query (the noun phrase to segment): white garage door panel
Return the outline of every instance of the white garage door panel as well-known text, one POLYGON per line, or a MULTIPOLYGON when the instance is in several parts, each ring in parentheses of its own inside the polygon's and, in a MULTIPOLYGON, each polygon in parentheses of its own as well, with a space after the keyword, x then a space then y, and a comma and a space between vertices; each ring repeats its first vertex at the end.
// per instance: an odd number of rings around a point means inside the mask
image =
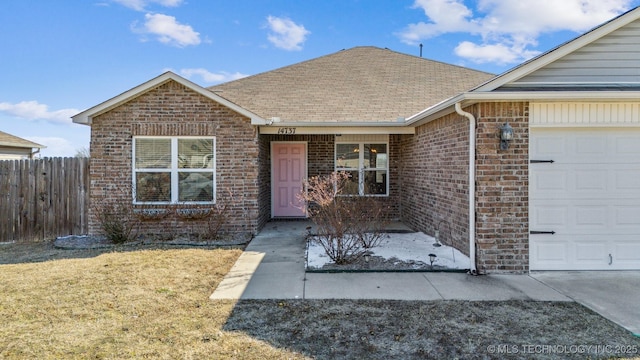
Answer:
POLYGON ((598 235, 585 235, 581 236, 556 234, 554 235, 534 235, 539 238, 531 244, 530 251, 531 262, 536 264, 535 270, 614 270, 629 270, 638 269, 638 259, 640 259, 640 243, 635 236, 622 236, 610 237, 598 235), (611 267, 615 264, 615 268, 611 267))
POLYGON ((531 129, 530 156, 531 160, 553 160, 553 163, 530 163, 530 231, 554 232, 554 234, 530 234, 530 270, 605 270, 640 269, 640 129, 635 128, 619 129, 531 129))
POLYGON ((554 160, 554 164, 530 164, 530 189, 536 193, 536 197, 540 199, 544 198, 555 199, 559 196, 580 199, 588 198, 599 199, 614 197, 623 199, 636 196, 640 191, 640 168, 633 164, 579 164, 563 163, 554 160))
POLYGON ((530 214, 530 230, 547 231, 553 231, 557 233, 582 234, 627 234, 631 235, 639 233, 640 223, 640 205, 636 204, 638 200, 628 199, 576 199, 568 198, 566 199, 535 199, 535 206, 531 205, 530 214), (618 202, 614 205, 608 204, 614 200, 618 202))
POLYGON ((631 266, 630 269, 634 269, 638 267, 637 260, 640 255, 640 242, 637 241, 637 239, 632 239, 626 242, 622 240, 616 242, 614 252, 618 261, 623 262, 631 266))
POLYGON ((572 130, 562 129, 531 129, 530 148, 531 159, 550 158, 557 162, 572 163, 601 164, 610 164, 613 157, 616 164, 638 164, 637 156, 640 152, 640 145, 636 136, 640 135, 640 131, 636 128, 620 129, 603 128, 593 129, 581 129, 577 128, 572 130))

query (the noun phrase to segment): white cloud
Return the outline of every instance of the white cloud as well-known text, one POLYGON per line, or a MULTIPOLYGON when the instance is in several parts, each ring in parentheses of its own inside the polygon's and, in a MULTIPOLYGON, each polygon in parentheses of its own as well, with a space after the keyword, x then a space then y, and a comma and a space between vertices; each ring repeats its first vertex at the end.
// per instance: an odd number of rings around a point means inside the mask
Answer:
POLYGON ((524 58, 531 58, 541 53, 537 51, 526 50, 519 48, 514 48, 504 44, 486 44, 480 45, 467 41, 462 41, 454 50, 455 54, 460 57, 474 60, 474 62, 481 63, 493 63, 499 65, 505 65, 521 61, 524 58))
POLYGON ((397 35, 404 43, 414 45, 424 40, 447 33, 467 33, 478 36, 481 40, 475 44, 469 41, 460 42, 455 50, 457 55, 475 62, 496 62, 501 64, 516 63, 530 58, 540 53, 530 47, 536 47, 541 34, 564 30, 583 32, 616 16, 630 8, 630 0, 503 0, 478 0, 475 11, 466 6, 462 0, 415 0, 414 8, 422 9, 429 21, 410 24, 397 35))
POLYGON ((225 72, 213 73, 205 69, 201 68, 189 68, 187 69, 182 69, 179 71, 180 75, 186 78, 190 79, 195 76, 199 77, 206 83, 218 83, 230 81, 242 78, 248 76, 248 75, 237 72, 235 73, 229 73, 225 72))
POLYGON ((444 33, 453 32, 478 32, 478 26, 472 20, 473 13, 460 0, 416 0, 413 7, 423 9, 426 16, 432 21, 428 23, 422 22, 415 24, 409 24, 405 30, 399 34, 402 41, 411 44, 417 44, 420 40, 430 38, 444 33))
POLYGON ((29 136, 24 138, 26 139, 45 146, 47 147, 41 150, 40 157, 74 157, 78 151, 83 148, 88 148, 88 142, 86 143, 72 142, 67 139, 58 137, 29 136))
POLYGON ((198 45, 201 41, 199 33, 195 31, 191 26, 187 25, 181 24, 172 16, 161 14, 151 14, 147 13, 145 16, 145 22, 142 29, 133 26, 134 31, 141 33, 155 35, 158 41, 165 44, 181 47, 192 45, 198 45))
POLYGON ((176 7, 182 4, 183 0, 112 0, 126 7, 139 11, 144 11, 147 6, 151 4, 157 4, 166 7, 176 7))
POLYGON ((81 111, 77 109, 63 109, 54 111, 50 111, 47 105, 38 103, 37 101, 24 101, 14 104, 6 102, 0 102, 0 112, 13 116, 29 120, 46 120, 54 123, 71 124, 71 117, 81 111))
POLYGON ((270 32, 268 35, 268 40, 278 48, 286 50, 301 50, 302 46, 310 32, 305 29, 303 25, 299 25, 287 18, 281 18, 272 16, 267 17, 268 26, 270 32))

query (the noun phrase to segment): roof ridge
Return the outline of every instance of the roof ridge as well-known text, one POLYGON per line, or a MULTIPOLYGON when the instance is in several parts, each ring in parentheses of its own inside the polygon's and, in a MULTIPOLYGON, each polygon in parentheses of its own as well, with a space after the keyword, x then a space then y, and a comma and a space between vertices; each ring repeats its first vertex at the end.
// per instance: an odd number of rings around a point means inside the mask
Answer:
POLYGON ((483 71, 441 61, 417 56, 400 52, 399 51, 372 45, 359 45, 349 48, 344 48, 338 51, 298 62, 273 69, 261 72, 242 78, 206 87, 206 89, 215 92, 215 89, 222 86, 249 79, 268 73, 282 71, 294 67, 302 66, 311 62, 315 62, 330 57, 339 55, 345 52, 354 51, 360 49, 373 49, 379 51, 388 51, 398 55, 409 57, 418 60, 422 60, 471 71, 491 75, 495 75, 495 74, 483 71))
MULTIPOLYGON (((346 49, 344 48, 335 52, 323 55, 298 62, 291 64, 264 71, 254 74, 242 78, 229 81, 207 87, 206 89, 213 91, 212 89, 217 87, 223 85, 231 84, 239 81, 249 79, 268 73, 282 70, 317 60, 329 57, 340 53, 344 51, 349 50, 356 48, 357 47, 346 49)), ((357 46, 360 47, 365 47, 363 46, 357 46)))
POLYGON ((388 48, 384 47, 386 48, 381 48, 379 49, 386 50, 387 50, 395 53, 399 55, 402 55, 414 58, 432 62, 448 66, 455 67, 467 70, 469 70, 490 75, 496 75, 496 74, 476 69, 456 64, 453 64, 449 63, 439 60, 432 59, 427 57, 423 57, 411 54, 399 52, 399 51, 388 48))

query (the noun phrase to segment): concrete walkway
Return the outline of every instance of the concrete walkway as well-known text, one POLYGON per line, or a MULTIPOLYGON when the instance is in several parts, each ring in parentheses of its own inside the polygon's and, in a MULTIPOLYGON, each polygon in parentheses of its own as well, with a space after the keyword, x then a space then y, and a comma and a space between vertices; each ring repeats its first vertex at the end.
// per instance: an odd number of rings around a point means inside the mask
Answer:
POLYGON ((607 296, 599 286, 608 283, 612 280, 592 280, 587 283, 579 283, 571 276, 564 278, 551 275, 559 273, 537 273, 533 275, 499 275, 473 276, 462 273, 415 272, 341 273, 305 273, 305 235, 311 223, 306 221, 272 221, 251 242, 212 295, 210 299, 378 299, 401 300, 460 300, 483 301, 496 300, 577 301, 639 335, 640 317, 637 302, 640 298, 640 276, 631 276, 632 285, 623 287, 628 291, 633 291, 626 300, 615 302, 615 291, 607 296))
POLYGON ((312 224, 306 221, 275 221, 269 223, 251 242, 212 295, 211 299, 384 299, 407 300, 507 300, 512 299, 554 301, 571 301, 569 298, 529 276, 515 275, 472 276, 462 273, 412 272, 346 273, 305 273, 305 240, 306 228, 312 224))

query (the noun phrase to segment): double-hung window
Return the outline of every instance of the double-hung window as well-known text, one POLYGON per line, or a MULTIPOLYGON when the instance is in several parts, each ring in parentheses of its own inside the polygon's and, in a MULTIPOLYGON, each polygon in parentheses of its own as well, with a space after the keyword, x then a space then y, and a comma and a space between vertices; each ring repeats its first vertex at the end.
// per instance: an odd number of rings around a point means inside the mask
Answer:
POLYGON ((335 158, 335 170, 341 172, 345 172, 349 174, 349 181, 341 192, 345 195, 374 195, 383 196, 388 195, 389 187, 389 183, 388 176, 389 172, 388 161, 388 136, 383 139, 374 139, 366 141, 352 141, 357 138, 349 139, 341 139, 336 141, 335 158))
POLYGON ((215 137, 154 137, 140 136, 133 138, 133 185, 134 203, 155 204, 190 203, 215 203, 215 137))

